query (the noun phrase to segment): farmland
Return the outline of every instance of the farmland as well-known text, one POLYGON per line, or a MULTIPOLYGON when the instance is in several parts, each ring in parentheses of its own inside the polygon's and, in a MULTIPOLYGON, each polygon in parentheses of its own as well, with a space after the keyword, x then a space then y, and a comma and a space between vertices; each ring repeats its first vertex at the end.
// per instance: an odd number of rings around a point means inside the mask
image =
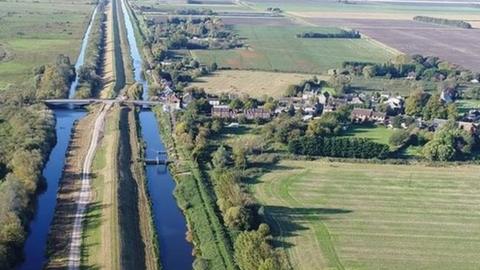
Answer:
POLYGON ((256 196, 265 207, 267 217, 277 234, 276 242, 287 250, 291 262, 296 269, 478 269, 480 242, 479 190, 478 175, 478 167, 473 166, 449 167, 427 167, 420 165, 388 165, 341 163, 322 161, 281 161, 275 170, 261 177, 258 183, 253 186, 256 196))
POLYGON ((336 32, 340 29, 299 26, 286 26, 282 27, 268 26, 241 25, 233 27, 240 37, 245 38, 246 47, 241 49, 208 51, 204 50, 191 50, 192 56, 207 64, 215 62, 221 67, 228 67, 236 69, 249 69, 271 71, 298 72, 307 73, 320 73, 339 66, 345 61, 385 62, 393 56, 381 47, 367 40, 361 39, 304 39, 296 38, 296 34, 308 31, 325 32, 336 32))
POLYGON ((301 74, 257 71, 235 70, 223 70, 217 72, 210 76, 197 79, 191 86, 194 87, 204 88, 209 93, 214 94, 218 94, 225 92, 248 94, 249 96, 258 98, 266 95, 274 97, 278 97, 282 96, 289 85, 300 83, 303 80, 307 80, 312 78, 312 75, 301 74))
POLYGON ((6 51, 8 56, 0 62, 0 88, 13 84, 20 86, 32 86, 32 69, 40 65, 53 62, 58 54, 67 54, 73 63, 76 59, 84 31, 94 7, 93 3, 86 1, 79 1, 75 2, 60 0, 51 1, 42 0, 38 1, 0 1, 0 51, 6 51))

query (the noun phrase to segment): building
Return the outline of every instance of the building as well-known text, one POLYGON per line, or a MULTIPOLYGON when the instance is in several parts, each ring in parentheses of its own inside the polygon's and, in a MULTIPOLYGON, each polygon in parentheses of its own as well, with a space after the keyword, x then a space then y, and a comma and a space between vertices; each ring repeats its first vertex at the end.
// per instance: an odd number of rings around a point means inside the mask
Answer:
POLYGON ((226 119, 237 119, 242 116, 249 120, 261 119, 266 120, 270 119, 272 115, 271 112, 263 108, 255 108, 242 110, 238 110, 232 109, 226 105, 218 105, 212 107, 211 112, 211 116, 214 117, 226 119))
POLYGON ((362 123, 367 122, 385 122, 386 118, 386 114, 381 112, 377 112, 371 109, 354 108, 351 114, 351 118, 352 122, 362 123))

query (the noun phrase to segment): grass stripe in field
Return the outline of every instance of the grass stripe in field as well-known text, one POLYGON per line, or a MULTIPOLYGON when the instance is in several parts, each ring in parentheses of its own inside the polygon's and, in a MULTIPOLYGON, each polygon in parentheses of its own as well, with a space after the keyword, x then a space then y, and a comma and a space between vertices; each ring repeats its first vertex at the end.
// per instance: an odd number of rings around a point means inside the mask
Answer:
POLYGON ((280 164, 284 169, 268 173, 259 179, 259 183, 253 186, 256 196, 264 205, 270 220, 275 224, 274 228, 282 228, 278 239, 290 245, 284 245, 296 269, 315 269, 316 256, 327 258, 324 266, 339 269, 406 269, 479 269, 480 231, 480 207, 479 166, 462 166, 443 168, 434 168, 417 165, 397 165, 330 163, 325 161, 282 161, 280 164), (322 247, 315 253, 309 252, 316 244, 322 247))

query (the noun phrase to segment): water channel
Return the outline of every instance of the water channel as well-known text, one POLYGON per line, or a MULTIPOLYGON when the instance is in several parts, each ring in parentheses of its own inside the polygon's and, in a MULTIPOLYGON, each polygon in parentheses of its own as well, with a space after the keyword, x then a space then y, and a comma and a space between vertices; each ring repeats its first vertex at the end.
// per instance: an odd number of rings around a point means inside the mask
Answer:
POLYGON ((24 263, 17 269, 28 270, 42 269, 46 259, 45 255, 47 239, 50 225, 54 215, 58 187, 64 165, 64 161, 71 134, 73 123, 84 116, 86 112, 67 109, 62 110, 55 110, 56 124, 56 144, 51 152, 48 160, 42 172, 42 174, 47 183, 47 187, 45 191, 39 195, 35 211, 35 215, 29 225, 29 234, 25 244, 24 251, 26 257, 24 263))
MULTIPOLYGON (((192 269, 193 258, 192 253, 192 247, 185 239, 187 229, 185 218, 177 205, 176 200, 173 194, 175 187, 175 183, 168 169, 163 165, 148 165, 146 168, 146 174, 148 185, 148 189, 152 204, 156 229, 160 251, 160 257, 163 269, 168 270, 183 270, 192 269)), ((139 116, 142 137, 146 144, 146 158, 155 158, 158 151, 166 151, 159 132, 157 119, 152 111, 142 111, 139 116)), ((124 0, 121 0, 123 13, 127 31, 127 37, 130 48, 130 53, 133 64, 135 81, 143 85, 143 100, 148 99, 148 86, 143 76, 143 61, 138 49, 135 34, 130 16, 127 10, 124 0)))
POLYGON ((79 55, 76 61, 75 68, 76 74, 75 79, 72 83, 69 90, 68 98, 71 99, 75 97, 75 93, 78 86, 79 80, 79 71, 80 67, 84 64, 85 57, 85 53, 88 46, 89 37, 94 20, 98 9, 98 5, 94 10, 90 19, 90 21, 86 31, 83 38, 81 46, 79 55))

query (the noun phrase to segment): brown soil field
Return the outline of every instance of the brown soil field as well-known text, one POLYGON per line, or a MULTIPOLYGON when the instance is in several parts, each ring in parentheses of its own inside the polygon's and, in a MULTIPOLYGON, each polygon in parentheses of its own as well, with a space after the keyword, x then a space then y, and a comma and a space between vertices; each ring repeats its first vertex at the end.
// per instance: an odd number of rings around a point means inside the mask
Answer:
POLYGON ((463 29, 418 22, 410 20, 362 19, 316 18, 310 18, 309 21, 318 25, 341 26, 354 28, 363 34, 386 45, 408 54, 419 54, 431 56, 437 56, 444 60, 464 67, 476 71, 480 71, 480 29, 463 29))
POLYGON ((63 175, 60 181, 54 218, 50 229, 47 247, 49 260, 46 265, 45 269, 58 269, 67 268, 70 239, 77 206, 76 202, 81 188, 81 183, 80 179, 82 170, 83 161, 88 149, 90 139, 94 124, 96 113, 92 113, 81 119, 75 127, 68 149, 63 175))
MULTIPOLYGON (((302 80, 311 79, 314 75, 304 74, 255 71, 239 70, 223 70, 215 73, 214 75, 197 79, 191 86, 194 87, 204 88, 208 93, 217 94, 229 92, 240 94, 247 94, 253 97, 261 97, 265 95, 276 97, 281 97, 289 85, 301 82, 302 80)), ((322 76, 316 76, 320 78, 322 76)))

